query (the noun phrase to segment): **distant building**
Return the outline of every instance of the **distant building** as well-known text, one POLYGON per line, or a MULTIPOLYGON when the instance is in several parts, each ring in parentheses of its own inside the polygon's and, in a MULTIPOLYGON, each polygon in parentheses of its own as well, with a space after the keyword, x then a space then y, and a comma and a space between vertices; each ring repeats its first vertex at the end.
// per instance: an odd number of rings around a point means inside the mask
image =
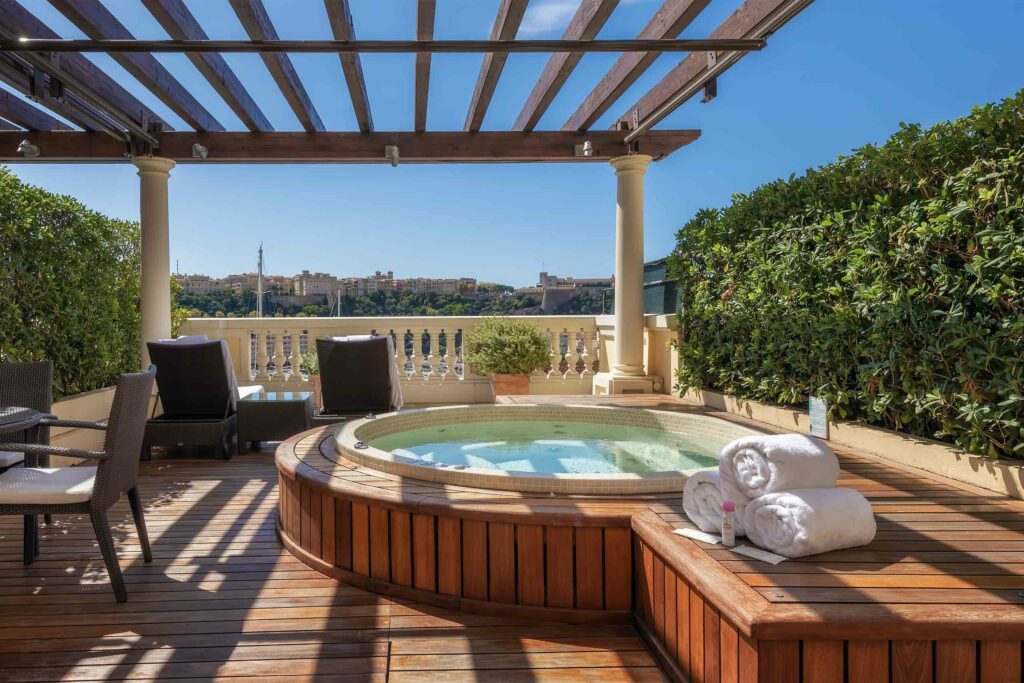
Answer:
POLYGON ((609 288, 614 286, 614 278, 583 278, 561 277, 542 271, 539 275, 539 281, 537 286, 543 288, 571 288, 575 287, 596 288, 609 288))
POLYGON ((189 295, 205 295, 223 288, 221 281, 206 275, 192 274, 180 274, 174 276, 176 280, 182 287, 183 293, 189 295))
POLYGON ((292 291, 295 295, 304 296, 322 295, 330 297, 334 296, 339 287, 339 281, 336 277, 326 273, 315 272, 311 274, 309 270, 304 270, 292 279, 292 291))

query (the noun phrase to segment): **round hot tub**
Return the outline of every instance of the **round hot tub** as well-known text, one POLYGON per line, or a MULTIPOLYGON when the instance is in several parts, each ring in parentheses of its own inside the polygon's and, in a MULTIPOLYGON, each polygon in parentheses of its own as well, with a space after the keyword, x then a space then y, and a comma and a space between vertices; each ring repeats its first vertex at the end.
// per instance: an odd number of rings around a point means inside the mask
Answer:
POLYGON ((407 411, 352 421, 340 428, 335 438, 337 451, 352 462, 395 475, 454 485, 527 492, 574 494, 631 494, 681 491, 688 473, 714 465, 724 444, 755 431, 708 415, 613 407, 522 405, 468 405, 407 411))

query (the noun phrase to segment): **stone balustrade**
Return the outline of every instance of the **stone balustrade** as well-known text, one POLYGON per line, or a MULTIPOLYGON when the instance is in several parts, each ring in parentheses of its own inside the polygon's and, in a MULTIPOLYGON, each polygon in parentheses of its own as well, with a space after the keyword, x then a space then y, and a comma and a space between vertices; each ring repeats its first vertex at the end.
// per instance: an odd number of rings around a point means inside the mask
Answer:
MULTIPOLYGON (((260 318, 191 318, 185 324, 180 334, 202 334, 227 341, 233 360, 237 379, 240 384, 262 383, 268 390, 291 391, 309 390, 308 378, 299 369, 302 354, 315 353, 315 339, 329 336, 390 334, 396 342, 396 363, 403 381, 403 392, 406 402, 412 404, 490 402, 493 398, 489 379, 474 372, 463 358, 464 343, 482 317, 433 317, 260 318)), ((592 393, 593 375, 606 367, 596 316, 523 316, 548 335, 551 358, 547 367, 531 376, 530 394, 588 395, 592 393)))

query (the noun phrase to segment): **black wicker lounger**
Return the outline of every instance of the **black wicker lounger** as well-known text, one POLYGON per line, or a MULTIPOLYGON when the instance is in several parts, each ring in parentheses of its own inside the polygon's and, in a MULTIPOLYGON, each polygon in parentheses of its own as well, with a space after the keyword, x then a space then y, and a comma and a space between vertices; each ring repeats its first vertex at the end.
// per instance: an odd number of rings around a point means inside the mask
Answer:
POLYGON ((399 410, 403 405, 399 374, 395 364, 395 347, 391 336, 378 337, 330 338, 317 339, 316 344, 320 371, 323 411, 313 422, 328 422, 354 416, 362 416, 368 413, 383 413, 399 410))

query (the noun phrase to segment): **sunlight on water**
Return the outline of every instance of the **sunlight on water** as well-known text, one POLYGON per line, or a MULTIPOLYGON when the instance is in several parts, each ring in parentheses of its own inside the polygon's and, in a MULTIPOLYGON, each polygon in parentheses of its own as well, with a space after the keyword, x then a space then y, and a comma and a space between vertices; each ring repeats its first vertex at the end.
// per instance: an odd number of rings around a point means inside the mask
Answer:
POLYGON ((418 459, 425 465, 439 464, 516 472, 554 473, 640 473, 674 471, 713 466, 725 442, 708 437, 673 433, 655 429, 633 428, 578 422, 509 421, 456 424, 405 431, 371 440, 370 445, 385 451, 418 459))

